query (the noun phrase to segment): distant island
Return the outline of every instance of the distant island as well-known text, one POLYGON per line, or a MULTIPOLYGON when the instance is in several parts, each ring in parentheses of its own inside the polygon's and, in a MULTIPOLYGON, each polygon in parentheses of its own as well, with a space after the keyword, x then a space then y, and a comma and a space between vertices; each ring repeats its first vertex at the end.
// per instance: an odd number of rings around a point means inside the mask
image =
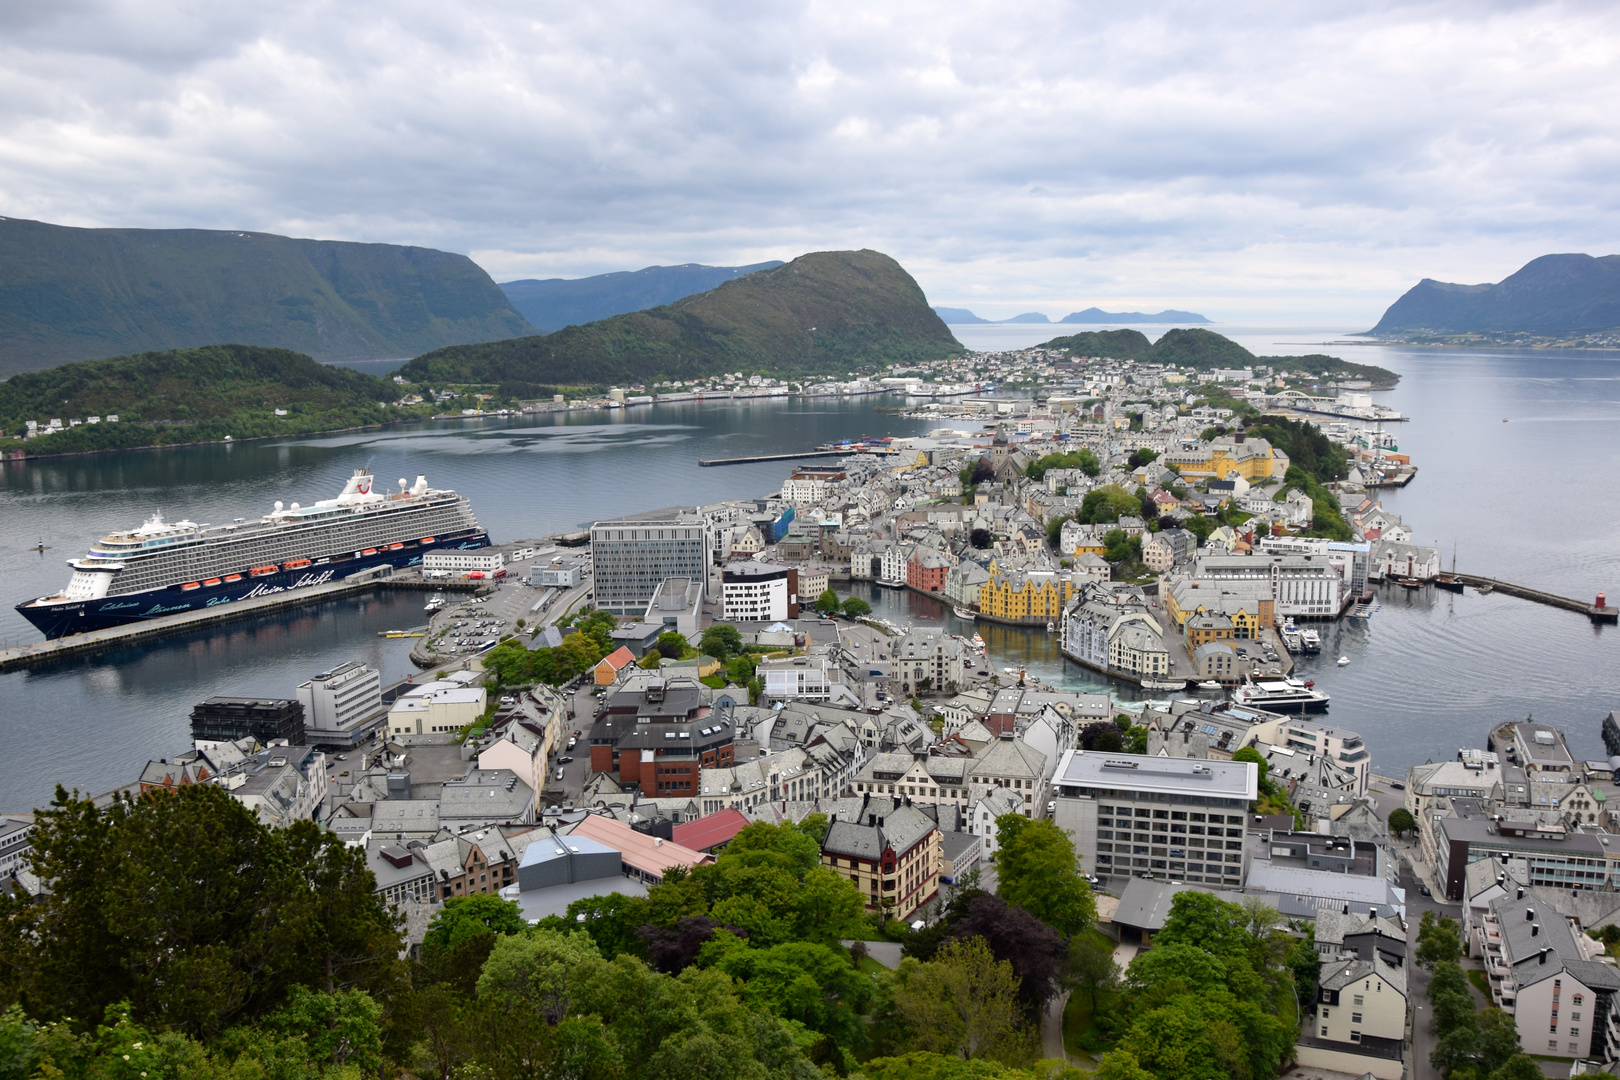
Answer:
MULTIPOLYGON (((1107 312, 1095 307, 1064 316, 1057 322, 1064 324, 1211 324, 1210 320, 1199 314, 1170 309, 1151 314, 1136 312, 1107 312)), ((952 307, 936 306, 935 310, 946 323, 957 325, 995 325, 1028 323, 1041 324, 1053 322, 1045 315, 1038 312, 1025 313, 1003 320, 990 320, 979 317, 969 309, 952 307)))
POLYGON ((1553 347, 1620 347, 1620 255, 1555 254, 1539 257, 1499 283, 1467 285, 1424 279, 1397 300, 1368 334, 1377 338, 1418 344, 1553 347))
POLYGON ((1138 330, 1088 331, 1049 340, 1041 347, 1065 352, 1072 356, 1132 360, 1169 365, 1192 370, 1240 369, 1264 366, 1324 379, 1365 380, 1374 389, 1391 389, 1401 378, 1397 373, 1374 365, 1357 364, 1322 354, 1299 356, 1258 356, 1221 334, 1198 328, 1178 328, 1169 330, 1153 343, 1138 330))
POLYGON ((236 345, 219 345, 72 363, 45 371, 18 374, 0 383, 0 432, 9 437, 24 433, 30 420, 44 430, 52 419, 60 421, 63 430, 4 445, 28 456, 129 449, 178 444, 318 433, 429 417, 433 407, 390 405, 402 393, 397 384, 350 369, 318 363, 309 356, 281 349, 236 345))
POLYGON ((739 370, 806 375, 843 375, 859 364, 918 362, 955 356, 965 350, 929 305, 917 283, 894 259, 878 251, 812 252, 783 265, 734 278, 709 291, 682 298, 671 304, 564 329, 552 334, 440 349, 412 359, 399 373, 414 382, 498 384, 506 392, 520 394, 535 386, 650 382, 668 378, 685 379, 739 370))
POLYGON ((484 271, 465 256, 419 247, 296 239, 266 233, 234 231, 75 228, 0 217, 0 376, 85 359, 235 342, 296 350, 323 361, 403 358, 445 345, 508 338, 535 331, 484 271))
POLYGON ((636 271, 617 272, 576 279, 525 279, 501 283, 499 287, 517 311, 539 330, 550 332, 569 326, 597 321, 617 315, 669 304, 687 296, 714 289, 724 282, 754 272, 783 265, 780 259, 743 266, 727 267, 692 264, 647 267, 636 271))

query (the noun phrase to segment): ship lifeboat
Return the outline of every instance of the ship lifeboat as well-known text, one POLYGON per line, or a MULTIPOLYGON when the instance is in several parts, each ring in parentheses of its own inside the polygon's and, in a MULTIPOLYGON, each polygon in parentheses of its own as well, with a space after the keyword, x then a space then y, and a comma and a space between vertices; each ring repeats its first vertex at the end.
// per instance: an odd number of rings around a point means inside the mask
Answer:
POLYGON ((222 579, 226 583, 234 583, 242 580, 242 575, 238 574, 229 574, 222 579))
POLYGON ((429 544, 435 542, 436 538, 431 536, 420 539, 420 544, 429 544))
POLYGON ((284 564, 284 568, 288 570, 300 569, 311 565, 311 561, 305 558, 291 560, 284 564))
POLYGON ((202 584, 205 586, 212 587, 222 584, 221 579, 217 578, 211 578, 209 579, 205 579, 202 584))
POLYGON ((392 551, 400 550, 404 547, 404 543, 395 543, 388 545, 387 550, 392 551))
POLYGON ((267 576, 279 572, 279 567, 275 565, 270 565, 251 568, 249 572, 249 577, 254 577, 267 576))
POLYGON ((377 554, 377 548, 368 548, 359 553, 363 556, 369 556, 377 554))
POLYGON ((186 583, 181 586, 182 591, 192 591, 200 588, 202 583, 196 582, 189 582, 191 583, 186 583))

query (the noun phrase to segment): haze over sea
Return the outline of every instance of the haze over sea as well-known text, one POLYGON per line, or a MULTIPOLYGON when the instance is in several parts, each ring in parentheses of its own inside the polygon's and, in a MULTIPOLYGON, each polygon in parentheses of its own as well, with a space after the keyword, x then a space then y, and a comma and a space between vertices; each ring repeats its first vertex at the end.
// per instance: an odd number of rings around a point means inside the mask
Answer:
MULTIPOLYGON (((788 470, 782 462, 700 470, 697 458, 794 451, 839 437, 920 434, 932 425, 874 412, 890 398, 846 402, 781 399, 734 404, 681 403, 619 412, 445 422, 339 436, 0 463, 0 638, 10 643, 38 637, 11 606, 64 585, 70 559, 107 531, 134 526, 151 513, 215 522, 266 513, 275 499, 306 502, 335 495, 354 466, 370 465, 383 482, 425 473, 432 485, 462 491, 497 541, 544 535, 623 512, 765 494, 776 489, 788 470)), ((1620 513, 1612 479, 1620 465, 1620 353, 1424 350, 1382 346, 1331 346, 1347 329, 1216 326, 1258 354, 1326 352, 1401 372, 1400 386, 1376 399, 1414 418, 1396 428, 1400 446, 1421 469, 1410 488, 1381 495, 1447 563, 1455 543, 1459 568, 1585 598, 1602 589, 1620 600, 1620 513)), ((366 659, 391 681, 410 673, 409 641, 380 639, 376 631, 420 624, 422 595, 380 593, 238 622, 54 666, 0 674, 0 810, 24 810, 47 801, 56 783, 97 793, 134 780, 144 762, 185 748, 190 706, 216 694, 291 696, 296 684, 342 659, 366 659)), ((1533 715, 1568 730, 1577 754, 1603 756, 1598 722, 1620 703, 1616 631, 1595 628, 1579 615, 1501 596, 1393 590, 1369 623, 1330 624, 1321 657, 1305 659, 1300 669, 1333 697, 1328 721, 1366 736, 1377 771, 1398 776, 1411 764, 1481 744, 1488 724, 1533 715)), ((986 627, 994 666, 1020 666, 1061 687, 1099 689, 1102 681, 1057 656, 1055 635, 986 627)), ((1015 325, 952 327, 969 348, 1014 348, 1043 341, 1069 328, 1015 325)), ((884 591, 878 602, 903 621, 942 622, 964 632, 945 607, 925 598, 884 591)))

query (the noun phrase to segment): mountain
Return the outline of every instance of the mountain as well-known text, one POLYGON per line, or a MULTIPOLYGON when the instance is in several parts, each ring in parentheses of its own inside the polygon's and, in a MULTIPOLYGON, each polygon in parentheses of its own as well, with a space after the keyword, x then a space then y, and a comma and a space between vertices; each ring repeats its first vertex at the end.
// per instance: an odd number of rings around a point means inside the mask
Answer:
POLYGON ((1055 350, 1066 350, 1075 355, 1103 357, 1115 359, 1135 359, 1146 355, 1152 344, 1140 331, 1130 329, 1106 331, 1089 331, 1052 339, 1044 343, 1042 347, 1055 350))
POLYGON ((1039 312, 1023 313, 1004 320, 990 320, 982 318, 967 309, 947 307, 935 307, 934 309, 945 322, 952 324, 994 324, 998 325, 1013 324, 1045 324, 1051 321, 1047 316, 1039 312))
POLYGON ((1620 328, 1620 254, 1596 258, 1583 254, 1554 254, 1537 258, 1497 284, 1460 285, 1424 279, 1392 304, 1369 334, 1387 336, 1480 334, 1484 335, 1519 334, 1554 338, 1620 328))
MULTIPOLYGON (((236 345, 219 345, 70 363, 44 371, 21 373, 0 383, 0 430, 9 435, 23 431, 26 421, 104 418, 20 443, 3 443, 31 454, 119 449, 189 442, 314 433, 408 418, 413 412, 386 404, 400 393, 395 384, 351 369, 318 363, 309 356, 281 349, 236 345)), ((414 412, 432 413, 431 406, 414 412)))
POLYGON ((839 375, 860 364, 945 358, 963 351, 910 275, 893 258, 873 250, 810 253, 787 264, 730 280, 708 292, 685 297, 669 305, 567 328, 545 336, 445 348, 413 359, 399 373, 418 382, 467 382, 542 385, 599 385, 605 383, 642 383, 663 378, 689 378, 736 370, 839 375))
POLYGON ((1167 331, 1157 340, 1143 357, 1148 362, 1200 368, 1221 367, 1241 368, 1252 365, 1257 358, 1249 350, 1221 335, 1207 330, 1175 328, 1167 331))
POLYGON ((1175 323, 1208 324, 1210 320, 1199 314, 1169 309, 1153 314, 1137 312, 1106 312, 1094 306, 1081 311, 1071 313, 1058 321, 1065 324, 1158 324, 1175 323))
POLYGON ((968 309, 937 306, 934 309, 941 319, 948 324, 968 325, 977 324, 987 324, 992 321, 978 316, 968 309))
POLYGON ((710 290, 729 280, 760 270, 782 265, 780 259, 737 267, 721 267, 693 264, 665 267, 656 265, 632 272, 618 272, 577 279, 526 279, 507 282, 499 286, 514 308, 535 326, 548 333, 569 325, 598 321, 616 315, 668 304, 689 295, 710 290))
POLYGON ((506 338, 534 331, 485 272, 465 256, 425 248, 298 239, 264 233, 198 230, 82 229, 0 217, 0 375, 95 357, 232 342, 294 349, 325 361, 402 357, 448 344, 506 338))

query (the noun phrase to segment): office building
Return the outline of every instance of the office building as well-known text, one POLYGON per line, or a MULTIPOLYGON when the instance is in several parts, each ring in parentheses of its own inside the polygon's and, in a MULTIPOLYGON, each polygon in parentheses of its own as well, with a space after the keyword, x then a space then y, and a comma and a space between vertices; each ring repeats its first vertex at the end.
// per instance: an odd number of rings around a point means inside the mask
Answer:
POLYGON ((1258 770, 1254 763, 1070 751, 1065 752, 1052 779, 1055 822, 1070 835, 1084 867, 1100 874, 1149 876, 1240 889, 1244 880, 1246 811, 1257 794, 1258 770))
POLYGON ((635 519, 595 523, 591 530, 592 569, 595 607, 621 615, 642 615, 661 583, 671 578, 707 581, 711 524, 704 518, 687 515, 661 519, 635 519))
POLYGON ((194 707, 190 715, 192 741, 229 742, 252 737, 264 746, 278 739, 297 746, 306 742, 306 707, 297 700, 224 697, 212 697, 194 707))
POLYGON ((798 617, 797 570, 790 567, 754 561, 727 564, 722 570, 722 620, 730 622, 774 622, 798 617))
POLYGON ((296 693, 303 710, 307 741, 312 744, 345 747, 354 746, 382 724, 385 715, 379 671, 359 661, 349 661, 319 674, 297 688, 296 693))

